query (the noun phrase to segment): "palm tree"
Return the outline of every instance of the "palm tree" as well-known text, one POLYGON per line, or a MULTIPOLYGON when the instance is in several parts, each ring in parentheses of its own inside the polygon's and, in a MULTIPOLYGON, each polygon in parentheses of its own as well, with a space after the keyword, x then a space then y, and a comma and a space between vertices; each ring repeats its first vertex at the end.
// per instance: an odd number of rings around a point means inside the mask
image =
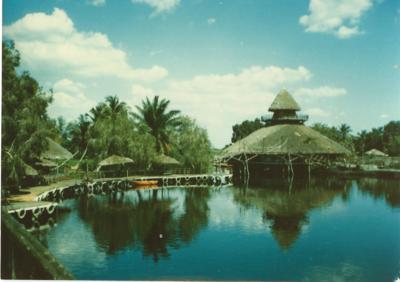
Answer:
POLYGON ((139 113, 133 113, 133 116, 148 127, 150 131, 151 135, 153 135, 156 141, 156 149, 159 154, 163 150, 165 151, 169 142, 168 131, 169 129, 180 125, 180 117, 177 115, 181 112, 177 110, 166 111, 170 102, 169 100, 163 99, 159 100, 159 96, 155 96, 151 102, 148 97, 147 99, 142 101, 142 107, 136 106, 139 113))
POLYGON ((339 132, 341 140, 341 141, 345 141, 351 131, 352 131, 349 125, 345 124, 341 124, 339 128, 339 132))
POLYGON ((90 134, 89 130, 90 128, 90 122, 87 118, 87 115, 83 115, 81 114, 78 119, 78 121, 73 123, 69 124, 69 130, 71 133, 72 138, 71 139, 71 146, 79 151, 80 155, 83 155, 87 148, 88 142, 89 144, 90 134))
POLYGON ((116 119, 114 118, 119 114, 127 113, 127 105, 126 103, 119 100, 118 96, 109 96, 105 98, 105 99, 107 103, 106 113, 110 115, 112 119, 116 119))
POLYGON ((94 107, 90 110, 88 115, 90 118, 93 124, 98 120, 103 117, 104 117, 106 111, 106 107, 107 107, 105 103, 100 103, 94 107))

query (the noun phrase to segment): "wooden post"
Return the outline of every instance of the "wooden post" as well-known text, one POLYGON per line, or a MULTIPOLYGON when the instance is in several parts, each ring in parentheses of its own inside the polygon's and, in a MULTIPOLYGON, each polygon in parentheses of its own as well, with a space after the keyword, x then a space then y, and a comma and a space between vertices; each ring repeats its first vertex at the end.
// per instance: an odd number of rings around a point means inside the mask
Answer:
POLYGON ((14 248, 15 248, 12 244, 11 246, 11 279, 16 279, 15 262, 15 252, 14 248))

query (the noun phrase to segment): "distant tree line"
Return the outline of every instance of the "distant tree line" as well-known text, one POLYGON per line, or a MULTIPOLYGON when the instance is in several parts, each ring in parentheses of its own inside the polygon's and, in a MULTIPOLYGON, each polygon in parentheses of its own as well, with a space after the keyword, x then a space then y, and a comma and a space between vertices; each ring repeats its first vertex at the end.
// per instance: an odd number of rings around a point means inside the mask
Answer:
POLYGON ((145 170, 150 168, 153 161, 159 154, 166 154, 178 160, 183 167, 191 168, 193 172, 205 172, 210 169, 213 155, 210 142, 206 130, 198 126, 195 121, 189 117, 180 114, 179 110, 168 110, 170 102, 157 96, 152 99, 145 99, 140 106, 136 106, 136 112, 132 111, 128 105, 116 96, 109 96, 95 106, 87 113, 81 114, 75 121, 67 122, 62 116, 55 119, 50 118, 47 113, 47 108, 53 100, 51 91, 46 92, 30 74, 26 71, 19 74, 17 70, 20 64, 20 55, 10 40, 2 43, 3 72, 2 125, 2 184, 6 186, 18 187, 26 172, 27 165, 33 165, 39 160, 41 155, 48 147, 46 136, 56 141, 75 154, 75 158, 82 168, 94 169, 100 160, 114 154, 132 158, 137 166, 145 170))
MULTIPOLYGON (((356 134, 352 134, 352 130, 350 126, 346 124, 342 124, 336 127, 327 125, 322 123, 315 123, 310 127, 335 141, 341 144, 356 154, 361 155, 372 149, 376 149, 386 153, 391 156, 400 156, 400 121, 391 121, 381 127, 371 129, 370 131, 364 130, 356 134)), ((233 131, 231 141, 235 142, 245 137, 256 130, 265 126, 257 117, 255 120, 246 120, 239 124, 235 124, 232 128, 233 131)))

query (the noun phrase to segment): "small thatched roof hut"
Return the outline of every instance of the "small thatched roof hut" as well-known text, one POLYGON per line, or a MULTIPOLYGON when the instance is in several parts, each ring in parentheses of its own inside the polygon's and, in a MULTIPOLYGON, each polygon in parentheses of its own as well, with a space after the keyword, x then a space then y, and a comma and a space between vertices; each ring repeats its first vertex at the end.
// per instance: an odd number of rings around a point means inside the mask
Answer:
POLYGON ((111 177, 122 176, 123 173, 127 177, 129 173, 129 167, 135 162, 131 159, 126 157, 115 155, 113 155, 101 161, 98 166, 96 170, 98 172, 104 173, 103 174, 103 176, 107 177, 111 177))
POLYGON ((66 149, 56 142, 49 138, 46 138, 49 144, 48 149, 44 152, 42 154, 40 158, 42 159, 55 160, 67 160, 73 157, 72 153, 71 153, 66 149))
POLYGON ((370 150, 366 152, 365 151, 365 155, 370 156, 376 156, 385 157, 389 156, 385 153, 379 150, 375 149, 372 149, 370 150))
POLYGON ((103 160, 99 163, 99 168, 106 166, 120 165, 129 164, 133 164, 134 162, 133 160, 129 158, 116 155, 113 155, 103 160))
POLYGON ((154 163, 158 165, 180 165, 180 162, 173 158, 164 154, 160 154, 162 155, 159 155, 155 158, 154 163))
POLYGON ((33 168, 29 165, 25 163, 23 164, 24 166, 24 172, 26 176, 35 176, 39 175, 38 171, 33 168))

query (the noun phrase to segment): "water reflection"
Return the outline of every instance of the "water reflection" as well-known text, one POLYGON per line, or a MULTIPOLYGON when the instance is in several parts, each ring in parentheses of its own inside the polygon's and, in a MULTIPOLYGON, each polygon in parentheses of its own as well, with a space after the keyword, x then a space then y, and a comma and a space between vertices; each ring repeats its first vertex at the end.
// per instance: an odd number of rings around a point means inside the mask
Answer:
POLYGON ((307 214, 314 209, 326 207, 330 205, 336 196, 341 196, 346 202, 352 182, 338 179, 328 180, 312 179, 309 181, 300 180, 292 183, 274 180, 266 183, 264 188, 242 188, 234 190, 234 200, 241 205, 247 208, 254 207, 262 211, 263 219, 269 226, 274 237, 282 249, 286 250, 290 248, 300 235, 303 227, 307 225, 309 220, 307 214))
POLYGON ((330 266, 313 266, 309 271, 308 270, 306 276, 301 280, 305 282, 320 281, 327 281, 344 282, 348 281, 350 282, 365 281, 365 277, 363 276, 363 272, 361 267, 355 265, 349 262, 344 262, 334 267, 330 266))
POLYGON ((396 180, 389 180, 374 178, 364 178, 357 180, 358 188, 363 192, 370 195, 376 199, 384 199, 389 206, 394 207, 400 207, 400 181, 396 180))
POLYGON ((162 190, 142 191, 136 191, 132 193, 119 193, 105 197, 81 197, 78 206, 78 214, 85 223, 92 228, 95 239, 99 247, 110 254, 126 249, 140 248, 145 256, 149 256, 156 262, 161 258, 168 258, 170 255, 169 248, 178 249, 181 245, 190 243, 199 231, 207 225, 209 208, 208 203, 210 193, 209 189, 191 188, 184 190, 183 211, 179 211, 179 195, 162 190))
POLYGON ((213 280, 287 280, 310 281, 373 281, 388 280, 397 275, 399 256, 399 209, 400 189, 398 181, 369 179, 353 180, 343 180, 335 178, 317 179, 309 181, 297 181, 290 185, 281 180, 271 180, 259 187, 185 188, 134 191, 66 201, 65 204, 72 208, 46 236, 49 248, 79 279, 146 280, 150 279, 161 280, 165 279, 176 280, 188 279, 213 280))

